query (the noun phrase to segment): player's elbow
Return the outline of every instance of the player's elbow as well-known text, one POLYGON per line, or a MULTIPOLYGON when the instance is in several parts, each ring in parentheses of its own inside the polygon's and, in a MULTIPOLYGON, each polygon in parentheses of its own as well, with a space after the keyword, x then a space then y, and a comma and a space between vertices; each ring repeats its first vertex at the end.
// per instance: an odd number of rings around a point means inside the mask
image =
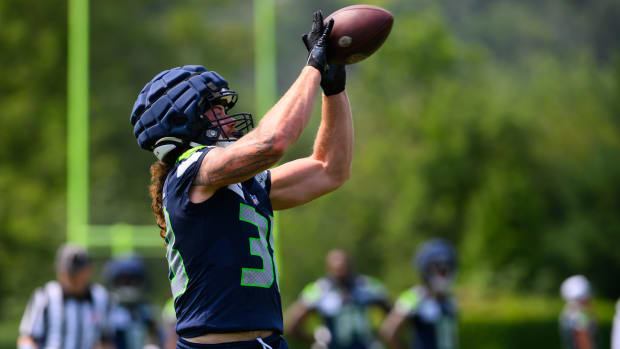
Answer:
POLYGON ((263 143, 269 145, 269 153, 281 158, 290 147, 294 143, 296 139, 292 135, 276 130, 275 130, 267 134, 263 135, 263 143))
POLYGON ((275 154, 281 158, 289 148, 291 144, 288 140, 283 137, 274 137, 272 151, 273 154, 275 154))
POLYGON ((328 190, 331 191, 338 189, 348 181, 351 175, 351 166, 341 166, 334 168, 330 168, 329 166, 325 169, 328 179, 328 190))
POLYGON ((273 164, 277 163, 281 159, 285 152, 287 148, 287 146, 283 140, 278 135, 276 132, 265 132, 259 129, 257 129, 253 137, 253 142, 250 143, 250 146, 253 146, 256 151, 256 154, 264 156, 267 156, 271 159, 273 159, 273 164))

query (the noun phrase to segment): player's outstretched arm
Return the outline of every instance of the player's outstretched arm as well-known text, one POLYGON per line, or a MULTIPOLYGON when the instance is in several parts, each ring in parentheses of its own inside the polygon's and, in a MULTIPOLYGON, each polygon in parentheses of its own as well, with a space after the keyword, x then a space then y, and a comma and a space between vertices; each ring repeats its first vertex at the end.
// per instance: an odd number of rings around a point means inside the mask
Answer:
POLYGON ((300 301, 294 302, 294 304, 290 306, 287 312, 284 323, 285 327, 284 329, 286 335, 291 335, 299 339, 308 344, 312 344, 313 340, 311 336, 307 334, 303 331, 303 322, 312 311, 300 301))
POLYGON ((398 336, 398 331, 406 319, 406 317, 393 309, 388 315, 381 326, 379 333, 381 338, 389 344, 390 348, 397 349, 401 349, 405 347, 398 336))
POLYGON ((320 79, 320 73, 314 68, 306 67, 288 91, 280 100, 262 119, 256 128, 243 137, 226 148, 215 148, 206 155, 199 172, 193 185, 219 188, 219 187, 249 179, 261 171, 270 167, 278 161, 292 144, 296 142, 310 118, 320 79))
MULTIPOLYGON (((321 73, 321 86, 323 90, 322 119, 315 141, 313 153, 310 157, 287 163, 272 170, 270 198, 274 209, 284 209, 293 207, 303 204, 338 188, 349 178, 353 151, 353 126, 349 101, 345 91, 346 75, 345 67, 341 65, 325 65, 323 69, 317 68, 321 73)), ((301 38, 309 52, 309 63, 312 58, 316 47, 321 45, 321 33, 331 30, 334 24, 333 19, 325 26, 321 11, 316 11, 313 16, 312 30, 301 38)))
POLYGON ((354 141, 352 116, 348 98, 345 91, 335 95, 323 96, 322 117, 318 132, 315 141, 312 155, 306 158, 296 160, 271 169, 271 190, 270 195, 273 209, 279 210, 298 206, 339 188, 350 177, 354 141))
POLYGON ((320 38, 311 50, 305 67, 298 78, 283 97, 267 113, 256 128, 229 147, 212 149, 204 158, 190 194, 190 201, 199 202, 208 199, 215 191, 221 187, 246 180, 277 163, 287 149, 296 142, 307 124, 311 115, 322 72, 325 71, 326 64, 327 38, 333 26, 333 22, 325 27, 320 38))

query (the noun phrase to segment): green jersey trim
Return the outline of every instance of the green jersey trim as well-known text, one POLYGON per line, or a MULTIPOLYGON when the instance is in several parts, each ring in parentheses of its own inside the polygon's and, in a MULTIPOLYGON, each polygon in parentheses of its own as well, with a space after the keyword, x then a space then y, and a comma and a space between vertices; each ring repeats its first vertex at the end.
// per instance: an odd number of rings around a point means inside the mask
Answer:
POLYGON ((208 147, 204 145, 200 145, 202 146, 197 146, 188 150, 185 152, 180 156, 178 158, 176 162, 177 163, 181 162, 183 160, 187 159, 193 154, 197 151, 201 149, 208 147))

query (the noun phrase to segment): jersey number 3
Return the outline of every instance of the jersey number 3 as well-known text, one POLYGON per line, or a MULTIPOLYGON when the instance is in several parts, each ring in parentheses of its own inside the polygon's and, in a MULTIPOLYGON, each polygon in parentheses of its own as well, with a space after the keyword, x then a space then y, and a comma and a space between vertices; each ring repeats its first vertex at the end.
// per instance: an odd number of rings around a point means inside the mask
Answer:
MULTIPOLYGON (((241 204, 239 218, 242 222, 246 222, 255 226, 258 230, 259 238, 249 238, 249 253, 262 259, 262 268, 242 268, 241 273, 241 286, 248 286, 270 288, 274 280, 274 274, 277 283, 277 268, 273 254, 270 250, 273 251, 273 234, 270 234, 268 243, 267 238, 269 231, 268 218, 259 214, 253 207, 241 204)), ((170 222, 169 215, 164 206, 164 211, 167 229, 166 240, 167 249, 166 254, 169 265, 169 278, 173 295, 175 299, 186 291, 188 280, 187 274, 183 260, 178 250, 173 248, 175 241, 175 235, 170 222)))
POLYGON ((274 280, 274 274, 277 279, 277 267, 273 255, 269 250, 273 251, 273 231, 269 236, 269 241, 266 239, 269 232, 269 223, 268 218, 261 215, 251 206, 240 204, 240 211, 239 218, 242 222, 246 222, 255 226, 258 232, 259 238, 249 237, 249 254, 262 258, 262 268, 242 268, 241 281, 241 286, 248 286, 270 288, 274 280))

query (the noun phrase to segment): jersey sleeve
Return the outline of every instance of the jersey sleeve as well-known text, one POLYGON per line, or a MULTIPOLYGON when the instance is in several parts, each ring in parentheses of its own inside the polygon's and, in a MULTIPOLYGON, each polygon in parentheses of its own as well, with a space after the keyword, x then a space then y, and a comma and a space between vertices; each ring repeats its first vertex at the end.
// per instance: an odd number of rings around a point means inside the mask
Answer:
POLYGON ((189 201, 189 190, 198 173, 204 157, 213 147, 200 146, 191 149, 187 151, 178 158, 176 164, 168 175, 164 190, 164 200, 173 199, 183 206, 185 206, 189 201))
POLYGON ((269 193, 270 195, 271 181, 271 175, 270 170, 266 170, 256 175, 255 177, 257 181, 262 188, 264 188, 268 195, 269 193))
POLYGON ((21 336, 27 336, 32 338, 36 341, 39 341, 45 337, 44 316, 48 304, 46 294, 42 288, 38 288, 34 292, 30 299, 23 316, 19 328, 19 332, 21 336))
POLYGON ((312 309, 316 308, 321 297, 322 292, 320 286, 317 282, 312 282, 304 287, 301 293, 300 297, 300 301, 307 307, 312 309))
POLYGON ((420 298, 416 290, 412 288, 405 291, 398 297, 394 306, 394 311, 404 316, 412 316, 415 312, 417 305, 419 304, 420 298))

